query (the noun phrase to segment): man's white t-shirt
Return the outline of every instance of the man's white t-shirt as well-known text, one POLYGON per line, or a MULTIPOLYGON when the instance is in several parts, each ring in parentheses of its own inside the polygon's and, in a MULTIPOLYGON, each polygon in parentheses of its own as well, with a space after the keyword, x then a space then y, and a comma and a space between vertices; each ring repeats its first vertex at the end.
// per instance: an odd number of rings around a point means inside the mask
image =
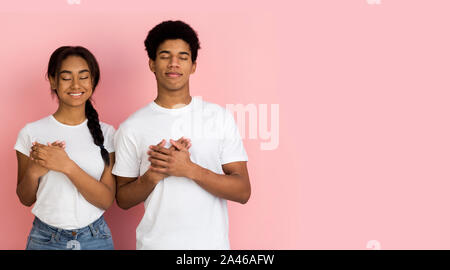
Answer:
MULTIPOLYGON (((36 196, 36 201, 32 210, 33 214, 45 223, 55 227, 69 230, 82 228, 97 220, 105 211, 91 204, 84 198, 66 175, 60 172, 50 170, 50 171, 41 177, 39 181, 39 185, 36 196)), ((87 118, 83 123, 74 126, 61 123, 51 115, 34 122, 26 124, 24 128, 20 131, 14 149, 29 157, 32 143, 36 141, 42 144, 52 143, 57 140, 66 142, 65 150, 68 156, 83 170, 88 174, 99 181, 104 170, 104 162, 101 156, 100 147, 95 145, 91 134, 87 126, 87 118)), ((100 122, 104 138, 104 147, 110 153, 114 152, 114 136, 115 130, 113 126, 100 122)))
MULTIPOLYGON (((160 106, 153 102, 131 115, 125 122, 121 124, 115 136, 116 162, 113 169, 113 174, 124 177, 137 177, 143 175, 148 169, 150 165, 147 152, 150 145, 157 145, 161 140, 166 139, 166 148, 170 147, 169 139, 177 140, 182 137, 191 139, 192 146, 189 150, 191 161, 218 174, 223 174, 222 165, 232 162, 248 160, 240 135, 232 114, 221 106, 204 101, 200 98, 194 96, 190 103, 180 108, 168 109, 160 106)), ((136 231, 137 249, 229 249, 227 201, 211 194, 198 185, 193 180, 183 177, 170 176, 159 182, 145 201, 145 213, 136 231)))

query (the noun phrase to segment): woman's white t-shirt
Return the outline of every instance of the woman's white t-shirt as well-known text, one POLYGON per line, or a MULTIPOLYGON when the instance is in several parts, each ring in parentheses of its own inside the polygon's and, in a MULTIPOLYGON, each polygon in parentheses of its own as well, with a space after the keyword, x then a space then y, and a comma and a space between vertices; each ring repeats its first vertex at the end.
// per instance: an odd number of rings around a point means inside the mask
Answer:
MULTIPOLYGON (((42 221, 52 226, 64 229, 78 229, 86 226, 98 219, 105 211, 88 202, 80 193, 67 176, 60 172, 50 170, 49 172, 40 178, 35 202, 32 213, 42 221)), ((42 144, 52 143, 58 140, 66 142, 65 150, 69 157, 83 170, 88 174, 99 181, 104 170, 104 162, 101 156, 100 147, 95 145, 87 125, 87 118, 83 123, 74 126, 62 124, 51 115, 49 116, 28 124, 21 130, 14 148, 28 157, 32 146, 35 141, 42 144)), ((113 142, 115 130, 113 126, 100 122, 104 138, 104 147, 110 153, 114 152, 114 146, 113 142)))

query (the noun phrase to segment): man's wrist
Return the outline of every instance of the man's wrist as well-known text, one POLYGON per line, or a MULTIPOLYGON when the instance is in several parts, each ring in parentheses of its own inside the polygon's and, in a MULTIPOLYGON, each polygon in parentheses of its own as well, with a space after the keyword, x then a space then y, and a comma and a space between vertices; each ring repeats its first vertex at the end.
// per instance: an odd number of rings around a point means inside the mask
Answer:
POLYGON ((153 172, 149 168, 139 179, 141 183, 145 184, 149 183, 155 186, 157 185, 159 181, 160 181, 164 178, 159 177, 155 177, 158 176, 153 172))
POLYGON ((189 168, 186 173, 186 177, 191 179, 195 181, 199 180, 202 177, 200 177, 203 168, 196 164, 192 162, 191 161, 191 166, 190 164, 189 168))

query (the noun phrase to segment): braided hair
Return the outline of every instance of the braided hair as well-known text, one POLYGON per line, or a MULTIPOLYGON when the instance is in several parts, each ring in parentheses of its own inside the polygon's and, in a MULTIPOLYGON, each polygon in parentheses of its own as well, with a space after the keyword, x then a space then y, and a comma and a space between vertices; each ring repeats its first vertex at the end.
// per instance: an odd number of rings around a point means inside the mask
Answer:
MULTIPOLYGON (((84 47, 78 46, 62 46, 53 52, 50 58, 47 71, 47 78, 53 77, 59 83, 59 74, 62 63, 68 56, 78 56, 84 59, 87 63, 91 74, 92 82, 92 92, 93 94, 100 78, 100 74, 98 62, 92 53, 84 47)), ((93 106, 90 98, 85 105, 85 113, 88 120, 87 125, 95 144, 99 146, 102 158, 105 164, 108 166, 110 165, 110 160, 108 151, 104 148, 104 137, 101 129, 97 112, 93 106)), ((52 89, 52 94, 57 96, 56 89, 52 89)))

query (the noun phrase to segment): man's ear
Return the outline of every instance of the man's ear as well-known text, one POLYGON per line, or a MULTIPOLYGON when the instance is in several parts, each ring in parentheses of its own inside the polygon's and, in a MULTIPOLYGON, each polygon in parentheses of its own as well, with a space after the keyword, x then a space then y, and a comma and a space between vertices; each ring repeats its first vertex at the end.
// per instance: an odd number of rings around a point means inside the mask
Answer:
POLYGON ((155 61, 153 61, 150 57, 149 60, 149 67, 152 72, 155 73, 155 61))
POLYGON ((191 73, 192 74, 194 74, 196 70, 197 62, 194 62, 192 66, 191 73))

